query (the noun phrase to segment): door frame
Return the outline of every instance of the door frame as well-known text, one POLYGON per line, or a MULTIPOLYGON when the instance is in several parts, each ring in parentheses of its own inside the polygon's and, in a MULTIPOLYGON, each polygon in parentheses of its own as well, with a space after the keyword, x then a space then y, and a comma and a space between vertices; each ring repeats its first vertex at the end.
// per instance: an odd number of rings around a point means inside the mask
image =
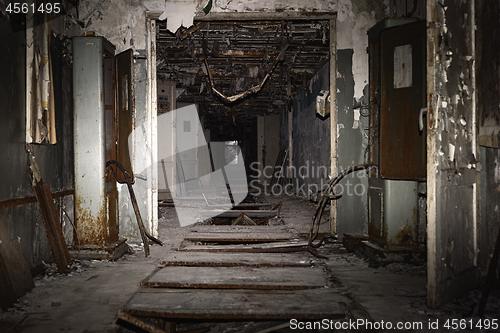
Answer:
MULTIPOLYGON (((445 253, 449 245, 439 241, 442 239, 441 230, 446 222, 443 216, 444 207, 439 207, 448 199, 452 199, 446 197, 442 180, 444 171, 440 165, 442 150, 440 123, 449 119, 443 119, 442 104, 440 93, 444 89, 440 87, 442 74, 437 71, 446 71, 440 63, 445 62, 445 55, 441 54, 438 43, 441 29, 446 23, 437 10, 443 10, 438 4, 436 0, 427 0, 426 7, 427 35, 427 176, 427 305, 431 308, 435 308, 447 302, 452 295, 457 292, 457 286, 470 282, 466 288, 473 288, 477 280, 477 264, 478 260, 480 216, 479 201, 479 173, 474 170, 463 177, 468 179, 460 183, 458 187, 472 186, 471 202, 460 202, 455 198, 457 207, 470 204, 471 210, 473 261, 470 271, 462 275, 463 271, 459 272, 452 277, 457 281, 444 281, 446 261, 439 255, 445 253)), ((471 105, 470 109, 472 154, 478 159, 477 132, 477 119, 475 81, 475 63, 471 67, 471 105)), ((472 59, 475 59, 475 0, 470 0, 470 28, 472 59)), ((457 59, 468 56, 465 54, 453 54, 457 59)), ((458 247, 463 247, 467 245, 463 243, 454 245, 458 247)), ((457 242, 460 240, 451 239, 451 242, 457 242)), ((446 107, 444 112, 448 113, 446 107)))

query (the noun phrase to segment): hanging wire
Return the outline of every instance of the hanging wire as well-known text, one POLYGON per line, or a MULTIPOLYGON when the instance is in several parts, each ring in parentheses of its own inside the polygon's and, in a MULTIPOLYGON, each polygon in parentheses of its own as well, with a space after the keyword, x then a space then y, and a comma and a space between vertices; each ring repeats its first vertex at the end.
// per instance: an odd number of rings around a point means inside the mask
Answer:
POLYGON ((324 189, 319 190, 320 194, 319 197, 321 198, 318 203, 316 210, 311 222, 308 245, 308 251, 318 258, 327 259, 327 257, 318 254, 314 249, 319 248, 323 243, 327 237, 320 239, 315 243, 318 237, 321 219, 327 204, 330 200, 339 200, 343 195, 335 194, 334 190, 336 185, 347 175, 355 171, 362 170, 368 171, 375 166, 368 164, 358 164, 350 167, 344 170, 337 176, 329 181, 324 189))

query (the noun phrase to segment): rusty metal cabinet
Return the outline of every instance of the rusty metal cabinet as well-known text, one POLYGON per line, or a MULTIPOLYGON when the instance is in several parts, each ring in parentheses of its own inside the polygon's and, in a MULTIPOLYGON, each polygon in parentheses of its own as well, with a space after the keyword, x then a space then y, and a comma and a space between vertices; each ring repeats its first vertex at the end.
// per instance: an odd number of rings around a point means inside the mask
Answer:
POLYGON ((106 167, 106 161, 117 160, 124 164, 130 175, 133 175, 128 148, 128 135, 131 133, 134 107, 133 103, 132 50, 127 51, 119 55, 115 55, 115 47, 102 37, 73 37, 73 83, 74 105, 75 221, 79 243, 79 249, 90 256, 104 249, 112 255, 125 241, 119 239, 118 206, 117 178, 121 178, 120 173, 106 167))
POLYGON ((421 132, 418 126, 418 119, 421 107, 425 107, 426 85, 426 28, 425 21, 418 21, 412 18, 388 18, 380 22, 369 31, 370 76, 370 162, 378 167, 370 176, 368 195, 370 241, 387 249, 417 249, 418 229, 417 203, 418 199, 417 182, 426 179, 426 141, 425 130, 421 132))

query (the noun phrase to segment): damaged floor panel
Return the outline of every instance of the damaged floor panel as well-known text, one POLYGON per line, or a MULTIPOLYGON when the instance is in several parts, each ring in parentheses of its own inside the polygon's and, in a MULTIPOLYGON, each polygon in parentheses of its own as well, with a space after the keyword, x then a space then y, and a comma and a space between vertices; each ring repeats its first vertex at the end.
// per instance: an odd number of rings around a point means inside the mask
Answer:
MULTIPOLYGON (((152 332, 171 332, 188 333, 202 332, 219 333, 294 332, 302 330, 292 329, 290 320, 283 318, 295 316, 297 320, 310 321, 345 315, 344 319, 333 320, 339 322, 367 320, 391 322, 394 329, 397 322, 424 324, 423 329, 409 330, 415 332, 442 332, 450 330, 427 329, 429 323, 439 322, 441 327, 448 320, 479 320, 473 313, 482 295, 482 290, 476 290, 438 309, 429 309, 426 305, 426 267, 401 263, 374 265, 346 251, 339 242, 327 242, 318 251, 329 259, 319 259, 306 252, 281 253, 193 252, 177 250, 189 231, 197 230, 205 232, 208 227, 218 231, 234 228, 252 228, 253 232, 265 232, 264 226, 219 226, 197 225, 180 228, 175 209, 160 207, 159 236, 166 246, 151 246, 151 257, 144 258, 143 248, 140 243, 129 243, 137 252, 132 251, 116 261, 82 260, 73 261, 69 274, 60 274, 55 264, 49 265, 45 273, 35 277, 35 288, 16 303, 15 307, 0 314, 0 329, 17 325, 10 333, 66 332, 70 333, 93 332, 138 332, 137 324, 152 332), (329 287, 298 290, 160 288, 138 287, 151 273, 165 266, 194 267, 250 267, 322 268, 329 287), (150 300, 147 304, 141 303, 146 297, 150 300), (148 315, 161 315, 165 317, 153 317, 148 315), (157 298, 158 304, 150 303, 157 298)), ((270 225, 269 230, 283 227, 295 236, 309 231, 309 221, 316 207, 307 201, 292 197, 265 197, 271 203, 284 202, 280 215, 286 225, 270 225)), ((500 292, 496 287, 488 299, 484 320, 498 318, 500 306, 500 292)), ((264 246, 260 244, 218 245, 223 247, 250 246, 264 246)), ((290 247, 290 242, 273 242, 265 246, 278 245, 290 247)), ((320 224, 320 233, 328 232, 328 223, 320 224)), ((352 331, 369 331, 361 329, 352 331)))
POLYGON ((238 290, 216 290, 210 289, 204 290, 172 289, 143 288, 133 296, 131 300, 124 306, 123 311, 135 316, 174 319, 205 319, 209 320, 228 319, 250 320, 255 319, 281 319, 288 320, 292 318, 301 319, 341 319, 345 317, 344 312, 336 301, 337 293, 328 289, 317 289, 297 291, 285 291, 281 290, 271 291, 236 289, 238 290))
POLYGON ((292 254, 286 253, 242 253, 226 252, 212 253, 209 255, 199 252, 189 253, 177 251, 169 254, 164 257, 160 263, 160 267, 167 266, 190 266, 213 267, 238 267, 242 266, 253 267, 309 267, 320 260, 308 254, 296 253, 292 254))
POLYGON ((263 232, 267 233, 272 232, 276 233, 285 232, 290 232, 289 228, 282 226, 256 226, 224 225, 201 225, 189 229, 192 232, 250 232, 254 233, 259 232, 263 232))
POLYGON ((191 242, 187 243, 183 242, 178 250, 189 252, 228 252, 235 253, 233 252, 266 253, 307 251, 308 240, 304 240, 302 241, 296 241, 264 243, 255 244, 251 245, 245 244, 216 245, 194 244, 191 242))
POLYGON ((171 252, 158 263, 158 269, 143 281, 140 288, 119 313, 120 319, 154 333, 158 326, 150 327, 147 323, 149 318, 161 318, 168 322, 172 322, 185 320, 254 320, 327 319, 336 320, 345 318, 345 308, 340 304, 342 298, 328 277, 323 262, 306 252, 307 240, 298 241, 297 233, 292 229, 281 226, 255 226, 220 225, 216 226, 198 226, 189 228, 178 251, 171 252), (285 253, 298 250, 304 252, 285 253), (258 253, 275 251, 280 253, 258 253))
POLYGON ((327 283, 321 268, 295 267, 221 267, 171 266, 162 268, 140 284, 144 287, 151 287, 214 289, 257 289, 280 290, 295 290, 327 287, 327 283))
POLYGON ((270 242, 276 242, 292 240, 293 239, 293 235, 289 233, 277 232, 255 232, 257 233, 249 232, 224 232, 220 233, 216 232, 191 232, 185 236, 185 241, 212 242, 241 243, 270 242))

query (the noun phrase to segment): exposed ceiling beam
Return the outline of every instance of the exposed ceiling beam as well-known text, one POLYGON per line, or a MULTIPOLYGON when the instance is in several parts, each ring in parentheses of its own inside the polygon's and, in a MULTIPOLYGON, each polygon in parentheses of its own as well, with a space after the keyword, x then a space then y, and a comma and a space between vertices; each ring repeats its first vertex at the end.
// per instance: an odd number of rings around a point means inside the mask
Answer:
POLYGON ((236 12, 238 13, 230 12, 211 12, 207 15, 197 14, 194 18, 195 21, 254 21, 299 20, 325 20, 336 19, 337 15, 335 12, 288 11, 281 12, 236 12))

